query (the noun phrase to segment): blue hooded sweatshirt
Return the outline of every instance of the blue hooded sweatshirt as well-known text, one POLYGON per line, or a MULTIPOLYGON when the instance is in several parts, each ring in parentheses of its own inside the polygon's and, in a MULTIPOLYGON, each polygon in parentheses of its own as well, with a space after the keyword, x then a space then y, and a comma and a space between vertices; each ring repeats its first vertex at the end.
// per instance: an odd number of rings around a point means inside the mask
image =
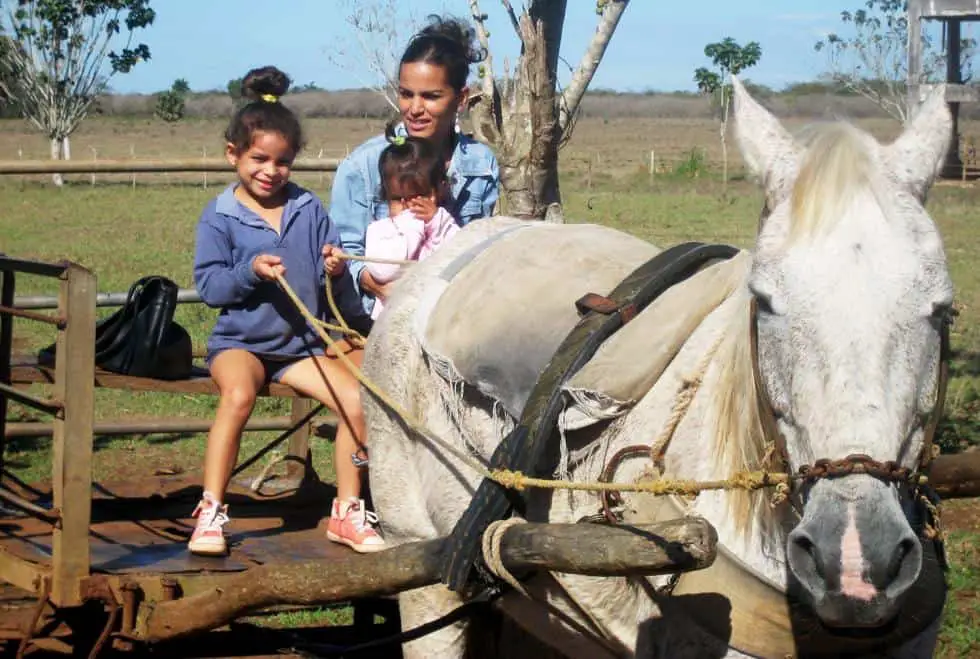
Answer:
MULTIPOLYGON (((252 261, 258 254, 280 256, 286 269, 285 279, 316 318, 323 319, 328 315, 324 286, 326 279, 321 250, 324 244, 340 245, 340 237, 319 199, 312 193, 292 183, 286 185, 287 200, 283 210, 280 234, 233 195, 237 183, 229 186, 205 207, 198 224, 193 278, 198 292, 207 305, 221 310, 207 346, 209 360, 220 351, 231 348, 240 348, 256 354, 286 357, 324 353, 322 341, 275 282, 262 280, 252 270, 252 261)), ((354 294, 347 271, 331 281, 342 314, 351 305, 344 301, 354 294)))

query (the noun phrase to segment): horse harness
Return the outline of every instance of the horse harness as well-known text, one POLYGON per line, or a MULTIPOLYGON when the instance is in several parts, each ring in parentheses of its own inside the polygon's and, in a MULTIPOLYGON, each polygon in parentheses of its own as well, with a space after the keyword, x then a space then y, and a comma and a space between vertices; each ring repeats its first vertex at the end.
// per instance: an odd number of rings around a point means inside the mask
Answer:
MULTIPOLYGON (((687 243, 665 250, 633 272, 607 296, 588 293, 575 303, 581 318, 557 350, 529 396, 519 421, 490 458, 491 467, 550 473, 556 465, 544 461, 560 410, 561 386, 594 355, 599 346, 670 287, 681 282, 715 262, 731 258, 740 251, 731 246, 687 243)), ((853 454, 840 459, 820 459, 789 475, 789 459, 786 443, 760 373, 758 355, 757 308, 754 298, 750 306, 752 366, 762 428, 769 446, 768 465, 772 474, 788 474, 798 494, 818 481, 863 473, 888 483, 909 483, 914 498, 925 511, 922 535, 933 542, 930 546, 945 569, 945 563, 935 497, 923 476, 934 456, 935 437, 942 414, 948 376, 949 348, 949 321, 944 320, 940 329, 941 349, 935 407, 925 426, 923 448, 912 470, 892 461, 882 462, 865 455, 853 454)), ((490 523, 506 516, 512 508, 523 509, 523 497, 485 478, 454 529, 443 562, 443 580, 452 590, 470 589, 474 575, 483 583, 483 592, 500 593, 500 580, 488 573, 478 560, 480 538, 490 523)), ((727 571, 737 591, 758 591, 758 602, 771 616, 750 609, 745 629, 751 629, 750 636, 761 630, 756 624, 768 625, 764 631, 781 640, 775 644, 788 650, 794 646, 793 632, 778 621, 788 619, 791 606, 784 594, 746 573, 747 568, 720 546, 717 567, 727 571)), ((612 455, 598 480, 611 483, 622 460, 648 456, 663 474, 663 461, 670 439, 655 451, 648 445, 629 446, 612 455)), ((621 521, 615 510, 621 499, 617 492, 603 492, 600 497, 602 511, 582 521, 616 523, 621 521)), ((694 584, 710 576, 694 573, 683 575, 694 584)), ((734 603, 742 593, 731 593, 734 603)))
MULTIPOLYGON (((950 349, 949 336, 951 317, 945 317, 940 322, 940 355, 934 408, 923 429, 923 445, 914 468, 905 467, 894 461, 880 461, 863 454, 851 454, 840 459, 822 458, 809 465, 801 465, 795 474, 790 473, 790 461, 785 438, 778 426, 778 414, 773 407, 760 372, 757 329, 758 311, 754 297, 750 305, 750 335, 753 378, 763 432, 769 446, 768 463, 761 465, 768 473, 788 475, 798 491, 811 487, 820 480, 840 478, 851 475, 866 474, 887 483, 908 484, 912 489, 913 498, 925 507, 925 524, 923 530, 926 539, 939 542, 941 547, 942 538, 938 531, 940 522, 935 505, 939 499, 928 485, 925 473, 939 451, 935 439, 943 412, 949 374, 950 349)), ((611 482, 620 463, 628 459, 649 456, 660 472, 664 472, 664 457, 670 442, 655 449, 646 445, 627 446, 613 455, 602 470, 599 481, 611 482)), ((603 492, 600 496, 602 519, 609 523, 619 522, 614 509, 622 501, 618 492, 603 492)), ((944 561, 944 552, 940 551, 939 556, 944 561)))

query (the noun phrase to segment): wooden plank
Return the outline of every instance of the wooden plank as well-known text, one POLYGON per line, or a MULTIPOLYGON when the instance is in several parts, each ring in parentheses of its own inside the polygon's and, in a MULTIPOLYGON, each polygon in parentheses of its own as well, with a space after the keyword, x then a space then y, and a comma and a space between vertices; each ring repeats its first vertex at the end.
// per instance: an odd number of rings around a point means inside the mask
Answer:
POLYGON ((91 516, 91 463, 93 447, 94 399, 94 366, 96 278, 93 273, 75 264, 70 264, 60 288, 59 312, 69 321, 66 329, 58 333, 54 393, 65 407, 55 418, 52 473, 53 505, 62 512, 62 522, 54 528, 52 542, 52 579, 51 600, 57 606, 73 606, 81 603, 80 582, 89 575, 90 554, 89 531, 91 516))
MULTIPOLYGON (((10 315, 0 313, 0 384, 11 385, 11 368, 13 319, 10 315)), ((0 271, 0 305, 10 306, 14 297, 15 289, 15 272, 9 271, 0 271)), ((6 421, 8 405, 8 397, 0 392, 0 472, 4 465, 4 458, 6 431, 6 421)))
POLYGON ((909 5, 910 12, 914 5, 921 11, 921 15, 926 18, 946 18, 955 17, 980 19, 980 0, 910 0, 909 5))
POLYGON ((43 580, 50 576, 50 567, 32 562, 17 557, 0 547, 0 580, 34 594, 40 594, 43 589, 43 580))
MULTIPOLYGON (((0 174, 39 174, 62 173, 121 173, 144 172, 148 173, 167 172, 228 172, 228 161, 223 158, 198 158, 196 159, 170 160, 82 160, 59 161, 45 160, 0 160, 0 174)), ((291 169, 297 171, 335 172, 340 161, 336 159, 303 158, 293 162, 291 169)))
MULTIPOLYGON (((950 103, 973 103, 980 102, 980 86, 973 84, 946 84, 945 100, 950 103)), ((909 92, 912 101, 916 103, 920 102, 929 96, 936 85, 932 84, 923 84, 911 86, 909 92)))
MULTIPOLYGON (((294 431, 290 437, 288 447, 287 480, 301 480, 306 474, 308 465, 307 461, 309 450, 309 440, 311 433, 312 423, 308 422, 294 431)), ((300 398, 294 398, 292 402, 291 419, 292 423, 297 423, 313 410, 316 403, 312 399, 300 398)))
POLYGON ((63 261, 56 263, 51 263, 33 260, 21 259, 13 258, 8 256, 0 255, 0 271, 12 271, 50 277, 60 277, 69 265, 67 261, 63 261))
POLYGON ((921 35, 921 0, 910 0, 908 7, 908 44, 907 67, 907 88, 908 98, 911 106, 918 102, 918 85, 923 79, 922 71, 923 67, 922 52, 923 45, 921 35))
POLYGON ((931 464, 928 476, 929 483, 942 498, 967 498, 980 496, 980 452, 968 452, 958 454, 940 455, 931 464))
MULTIPOLYGON (((205 394, 217 395, 219 392, 214 382, 203 369, 197 369, 198 375, 186 380, 164 380, 123 375, 99 369, 93 369, 94 387, 140 391, 156 391, 170 393, 205 394)), ((11 370, 11 383, 22 385, 36 383, 54 383, 56 379, 55 369, 38 363, 35 358, 19 357, 14 360, 11 370)), ((301 398, 300 394, 286 385, 278 383, 271 383, 259 392, 260 397, 301 398)))

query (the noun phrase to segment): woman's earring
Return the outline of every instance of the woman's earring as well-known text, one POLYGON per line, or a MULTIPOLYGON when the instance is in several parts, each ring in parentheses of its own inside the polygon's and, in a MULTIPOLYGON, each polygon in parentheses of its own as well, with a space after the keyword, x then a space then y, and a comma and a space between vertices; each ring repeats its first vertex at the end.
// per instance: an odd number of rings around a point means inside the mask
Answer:
POLYGON ((461 129, 459 121, 459 115, 458 112, 455 116, 454 121, 454 130, 457 135, 461 133, 461 129))

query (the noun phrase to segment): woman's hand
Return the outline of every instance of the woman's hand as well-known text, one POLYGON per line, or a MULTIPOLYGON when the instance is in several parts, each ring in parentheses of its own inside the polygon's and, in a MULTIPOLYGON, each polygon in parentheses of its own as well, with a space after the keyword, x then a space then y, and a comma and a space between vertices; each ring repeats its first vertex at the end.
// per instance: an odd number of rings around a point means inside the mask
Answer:
POLYGON ((407 201, 407 208, 419 219, 425 222, 429 222, 435 215, 437 208, 434 194, 427 196, 416 196, 407 201))
POLYGON ((324 261, 324 267, 327 274, 331 277, 336 277, 342 274, 345 269, 345 260, 341 257, 345 254, 338 246, 327 244, 322 247, 322 254, 324 261))
POLYGON ((259 278, 263 280, 273 281, 278 277, 286 275, 286 268, 282 263, 282 259, 278 256, 266 254, 260 254, 253 259, 252 264, 252 269, 259 278))
POLYGON ((376 281, 368 270, 364 269, 361 273, 360 280, 361 288, 382 301, 386 300, 388 296, 391 283, 381 284, 376 281))

